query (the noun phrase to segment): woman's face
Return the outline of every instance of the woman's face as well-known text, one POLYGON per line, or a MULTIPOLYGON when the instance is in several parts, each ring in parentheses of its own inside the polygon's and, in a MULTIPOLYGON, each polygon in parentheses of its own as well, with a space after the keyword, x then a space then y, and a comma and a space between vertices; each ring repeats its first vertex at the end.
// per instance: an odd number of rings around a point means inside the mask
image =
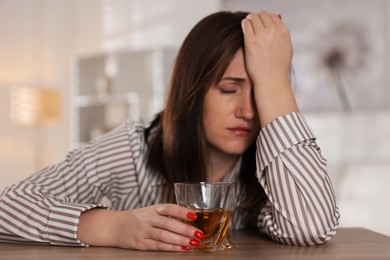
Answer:
POLYGON ((253 95, 253 87, 245 68, 244 56, 241 48, 235 55, 232 61, 224 73, 221 80, 215 85, 211 86, 205 96, 203 121, 205 137, 208 144, 209 152, 217 152, 229 155, 240 155, 253 143, 258 134, 259 128, 259 121, 253 95))

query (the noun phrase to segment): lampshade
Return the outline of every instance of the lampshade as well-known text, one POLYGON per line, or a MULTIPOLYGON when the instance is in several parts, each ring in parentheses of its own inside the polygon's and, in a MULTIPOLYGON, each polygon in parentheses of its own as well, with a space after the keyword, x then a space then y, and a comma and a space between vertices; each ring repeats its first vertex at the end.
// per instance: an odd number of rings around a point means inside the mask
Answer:
POLYGON ((61 98, 59 93, 57 90, 40 88, 24 87, 15 87, 11 90, 10 111, 10 116, 12 124, 26 126, 45 126, 58 124, 61 117, 61 98))

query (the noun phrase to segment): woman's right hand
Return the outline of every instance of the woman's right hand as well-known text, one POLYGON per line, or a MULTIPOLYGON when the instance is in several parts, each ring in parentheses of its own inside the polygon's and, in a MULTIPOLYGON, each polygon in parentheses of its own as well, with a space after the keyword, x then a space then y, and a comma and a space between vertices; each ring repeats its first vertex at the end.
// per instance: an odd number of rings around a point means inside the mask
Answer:
POLYGON ((192 221, 196 219, 196 214, 187 208, 173 204, 158 204, 153 206, 125 211, 112 211, 104 209, 94 209, 81 213, 78 231, 78 239, 83 243, 94 246, 111 246, 123 248, 142 250, 177 251, 189 250, 192 247, 196 247, 204 237, 203 232, 193 226, 181 222, 181 220, 187 220, 192 221))

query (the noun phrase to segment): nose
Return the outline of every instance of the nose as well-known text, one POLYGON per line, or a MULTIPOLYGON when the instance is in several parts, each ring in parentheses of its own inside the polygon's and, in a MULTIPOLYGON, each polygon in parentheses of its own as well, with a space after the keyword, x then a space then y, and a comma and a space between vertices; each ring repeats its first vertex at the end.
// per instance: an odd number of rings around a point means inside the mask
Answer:
POLYGON ((252 120, 255 116, 255 104, 254 99, 250 91, 248 91, 248 92, 241 96, 241 97, 236 108, 236 113, 235 111, 236 117, 241 118, 245 120, 252 120))

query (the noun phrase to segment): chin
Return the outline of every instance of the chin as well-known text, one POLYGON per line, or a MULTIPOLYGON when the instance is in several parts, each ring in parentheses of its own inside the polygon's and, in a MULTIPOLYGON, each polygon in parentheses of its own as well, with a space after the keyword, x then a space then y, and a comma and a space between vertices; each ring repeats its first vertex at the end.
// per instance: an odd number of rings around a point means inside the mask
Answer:
POLYGON ((244 153, 249 147, 250 146, 246 146, 244 147, 231 147, 230 149, 226 149, 225 152, 225 153, 233 155, 240 155, 244 153))

